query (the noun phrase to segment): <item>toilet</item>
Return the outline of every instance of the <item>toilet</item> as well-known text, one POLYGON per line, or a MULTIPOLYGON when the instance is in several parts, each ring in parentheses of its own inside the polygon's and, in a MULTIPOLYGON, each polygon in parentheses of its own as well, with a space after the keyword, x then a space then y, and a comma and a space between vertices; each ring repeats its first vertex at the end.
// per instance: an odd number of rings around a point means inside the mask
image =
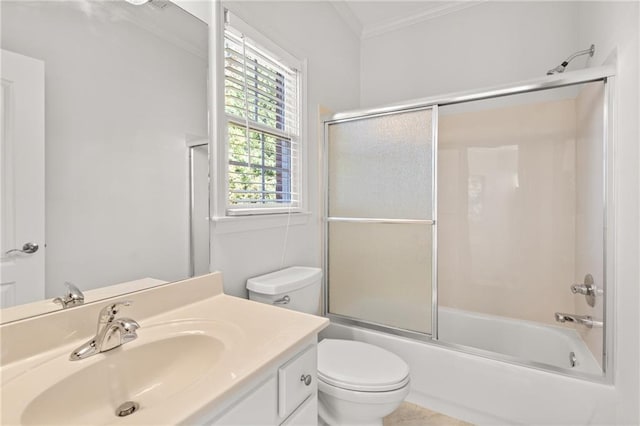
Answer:
MULTIPOLYGON (((382 418, 395 410, 409 393, 409 369, 407 363, 396 355, 382 348, 364 342, 335 339, 323 339, 318 345, 318 407, 320 423, 333 426, 346 425, 382 425, 382 418)), ((315 315, 320 315, 320 305, 322 273, 321 269, 309 267, 291 267, 285 269, 249 279, 247 285, 249 299, 315 315)))

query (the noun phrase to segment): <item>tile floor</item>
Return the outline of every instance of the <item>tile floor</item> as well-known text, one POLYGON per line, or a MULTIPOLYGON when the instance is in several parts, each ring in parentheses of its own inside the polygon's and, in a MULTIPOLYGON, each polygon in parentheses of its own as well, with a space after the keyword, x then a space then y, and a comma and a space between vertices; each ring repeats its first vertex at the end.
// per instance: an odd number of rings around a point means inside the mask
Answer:
POLYGON ((412 403, 403 402, 399 408, 391 414, 384 418, 383 426, 471 426, 471 424, 427 409, 412 403))

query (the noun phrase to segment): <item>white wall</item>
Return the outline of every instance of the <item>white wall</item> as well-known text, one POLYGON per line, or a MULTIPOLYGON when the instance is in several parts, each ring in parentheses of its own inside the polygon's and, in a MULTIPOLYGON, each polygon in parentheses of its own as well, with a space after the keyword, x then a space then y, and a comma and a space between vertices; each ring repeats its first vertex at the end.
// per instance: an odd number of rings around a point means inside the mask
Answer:
POLYGON ((616 292, 608 294, 615 299, 615 361, 614 386, 599 385, 532 370, 515 367, 427 347, 422 354, 416 349, 406 353, 417 379, 413 382, 415 390, 430 395, 423 403, 432 403, 446 412, 480 422, 492 421, 558 424, 636 424, 640 422, 639 403, 639 368, 640 302, 638 289, 639 275, 638 140, 638 102, 639 2, 487 2, 462 11, 363 41, 361 66, 362 70, 361 94, 362 106, 372 106, 414 98, 517 81, 542 75, 574 51, 585 49, 594 42, 597 54, 591 59, 577 58, 567 70, 600 65, 608 58, 617 64, 614 172, 615 188, 613 212, 616 226, 614 269, 616 292))
POLYGON ((615 387, 617 395, 616 424, 640 424, 640 303, 639 238, 640 214, 638 192, 640 186, 639 167, 639 102, 640 6, 638 2, 585 2, 580 4, 579 12, 578 39, 581 45, 596 44, 596 52, 591 64, 596 65, 606 62, 615 63, 618 71, 615 92, 615 134, 614 169, 615 201, 613 214, 616 228, 614 246, 615 263, 613 272, 617 291, 613 295, 615 302, 615 387))
MULTIPOLYGON (((367 107, 422 97, 484 87, 542 76, 550 69, 556 66, 577 49, 577 23, 579 2, 499 2, 484 2, 464 10, 363 40, 361 63, 361 107, 367 107)), ((585 59, 579 58, 570 64, 569 69, 578 69, 584 67, 585 59)))
POLYGON ((186 136, 207 135, 206 54, 198 56, 140 27, 100 3, 62 2, 5 2, 2 7, 2 47, 45 61, 46 134, 46 263, 47 297, 61 295, 64 290, 63 281, 71 281, 84 290, 145 277, 152 277, 170 281, 185 278, 188 273, 188 180, 186 136))
POLYGON ((286 215, 276 219, 252 218, 242 218, 213 221, 211 237, 211 269, 224 272, 226 293, 246 297, 245 284, 247 278, 292 265, 320 266, 321 262, 320 214, 321 204, 319 189, 320 180, 319 153, 321 142, 318 125, 318 110, 321 105, 335 111, 355 108, 358 104, 359 94, 359 41, 340 19, 336 11, 328 2, 234 1, 223 4, 244 21, 280 47, 298 59, 307 61, 307 126, 302 148, 306 150, 308 166, 308 214, 292 218, 288 232, 286 215))

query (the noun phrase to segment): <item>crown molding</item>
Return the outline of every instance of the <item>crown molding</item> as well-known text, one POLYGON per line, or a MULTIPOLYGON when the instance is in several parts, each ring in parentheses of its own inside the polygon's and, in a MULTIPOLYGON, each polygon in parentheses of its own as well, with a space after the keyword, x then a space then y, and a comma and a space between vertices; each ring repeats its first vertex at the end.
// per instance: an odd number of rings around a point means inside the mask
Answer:
MULTIPOLYGON (((111 1, 103 3, 104 7, 108 8, 117 14, 118 18, 123 19, 180 49, 206 60, 208 56, 207 45, 198 43, 187 35, 182 33, 175 28, 167 28, 164 21, 159 18, 161 14, 165 14, 164 19, 168 19, 168 14, 177 14, 181 15, 184 11, 186 17, 190 15, 190 18, 198 19, 180 7, 166 0, 154 0, 144 6, 133 6, 127 3, 122 2, 111 1)), ((101 5, 101 2, 94 2, 95 5, 101 5)), ((175 19, 180 17, 172 15, 175 19)), ((187 28, 183 26, 180 28, 187 28)))
POLYGON ((376 25, 364 27, 362 33, 362 39, 370 38, 407 27, 418 23, 460 11, 486 2, 488 0, 464 0, 462 1, 443 5, 428 9, 410 16, 392 20, 376 25))
POLYGON ((347 25, 350 30, 359 38, 362 38, 363 28, 362 24, 353 11, 349 6, 346 0, 329 0, 329 2, 334 8, 342 19, 347 25))
POLYGON ((456 1, 428 9, 405 17, 389 20, 378 24, 365 26, 360 21, 357 16, 349 5, 349 1, 355 0, 329 0, 330 3, 338 13, 342 19, 352 31, 355 34, 361 39, 371 38, 386 33, 394 31, 425 21, 460 11, 486 2, 488 0, 466 0, 456 1))

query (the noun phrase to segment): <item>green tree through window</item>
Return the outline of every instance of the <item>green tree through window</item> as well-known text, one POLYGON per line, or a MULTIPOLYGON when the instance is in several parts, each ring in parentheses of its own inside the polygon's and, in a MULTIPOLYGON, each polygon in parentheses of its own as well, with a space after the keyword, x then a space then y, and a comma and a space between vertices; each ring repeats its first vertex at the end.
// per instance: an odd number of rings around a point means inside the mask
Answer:
POLYGON ((298 151, 297 147, 298 127, 298 72, 274 59, 271 53, 258 47, 244 35, 227 26, 225 33, 225 112, 227 116, 228 176, 228 208, 298 207, 298 197, 296 189, 298 151))

